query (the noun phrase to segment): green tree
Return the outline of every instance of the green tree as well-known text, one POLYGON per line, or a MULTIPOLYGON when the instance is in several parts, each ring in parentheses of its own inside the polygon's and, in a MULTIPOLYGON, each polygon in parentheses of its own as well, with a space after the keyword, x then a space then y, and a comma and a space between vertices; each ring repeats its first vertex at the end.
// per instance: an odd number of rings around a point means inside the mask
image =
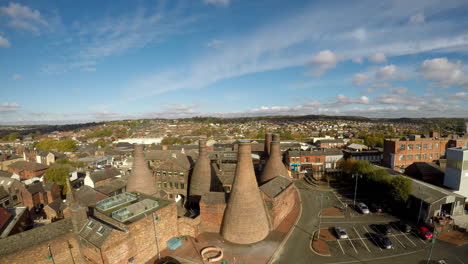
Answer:
POLYGON ((394 200, 400 203, 403 203, 407 201, 411 193, 412 185, 412 181, 409 179, 400 175, 393 177, 390 182, 390 193, 394 200))
POLYGON ((77 150, 77 146, 75 141, 71 139, 66 139, 58 141, 57 141, 50 139, 46 139, 38 142, 35 146, 38 149, 49 151, 55 150, 63 152, 74 152, 77 150))
POLYGON ((21 139, 22 137, 22 135, 20 133, 16 132, 12 133, 6 135, 2 137, 2 141, 8 141, 6 142, 15 141, 18 139, 21 139))
POLYGON ((45 176, 46 181, 54 182, 55 183, 63 187, 62 192, 64 194, 66 194, 67 190, 66 183, 66 179, 68 176, 70 172, 70 168, 69 166, 59 165, 53 165, 46 171, 45 176))

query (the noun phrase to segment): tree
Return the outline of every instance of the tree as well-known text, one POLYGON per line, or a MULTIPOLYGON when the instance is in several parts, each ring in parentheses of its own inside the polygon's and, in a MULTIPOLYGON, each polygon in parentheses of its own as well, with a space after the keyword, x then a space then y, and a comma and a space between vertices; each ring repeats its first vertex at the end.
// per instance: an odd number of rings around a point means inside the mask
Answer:
POLYGON ((62 152, 74 152, 77 150, 77 146, 75 141, 71 139, 66 139, 58 141, 57 141, 50 139, 46 139, 38 142, 35 146, 38 149, 49 151, 56 150, 62 152))
POLYGON ((16 141, 17 139, 21 139, 22 137, 20 133, 16 132, 12 133, 11 133, 4 136, 2 138, 3 141, 11 142, 12 141, 16 141))
POLYGON ((407 201, 411 193, 412 187, 412 181, 409 179, 400 175, 397 176, 392 178, 390 182, 390 193, 394 200, 400 203, 403 203, 407 201))
POLYGON ((66 185, 66 179, 68 176, 70 172, 70 168, 69 166, 59 165, 55 165, 51 167, 46 171, 45 176, 46 181, 54 182, 55 183, 63 187, 62 194, 66 194, 67 190, 66 185))

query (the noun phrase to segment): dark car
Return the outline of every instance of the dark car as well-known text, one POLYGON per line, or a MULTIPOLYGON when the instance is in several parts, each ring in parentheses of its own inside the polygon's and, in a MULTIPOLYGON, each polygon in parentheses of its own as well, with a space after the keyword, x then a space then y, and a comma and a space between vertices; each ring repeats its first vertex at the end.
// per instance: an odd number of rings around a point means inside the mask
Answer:
POLYGON ((382 248, 388 249, 392 248, 392 243, 390 239, 386 236, 381 234, 378 234, 375 236, 379 244, 382 248))
POLYGON ((381 213, 382 211, 382 206, 378 205, 380 204, 372 203, 370 206, 370 210, 375 213, 381 213))
POLYGON ((397 225, 402 232, 409 233, 411 232, 412 228, 408 223, 401 221, 400 220, 397 225))
POLYGON ((390 234, 391 234, 392 230, 390 226, 391 225, 385 224, 378 224, 376 225, 371 225, 371 228, 375 231, 385 235, 390 234))

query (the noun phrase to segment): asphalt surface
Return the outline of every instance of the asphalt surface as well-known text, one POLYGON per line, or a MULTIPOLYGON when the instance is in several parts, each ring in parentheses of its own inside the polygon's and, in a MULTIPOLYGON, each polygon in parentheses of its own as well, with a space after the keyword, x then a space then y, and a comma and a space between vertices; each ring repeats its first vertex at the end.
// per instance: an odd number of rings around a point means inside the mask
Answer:
MULTIPOLYGON (((377 214, 361 215, 348 207, 346 218, 322 218, 321 228, 332 228, 336 226, 344 227, 349 235, 349 239, 336 240, 328 242, 332 257, 323 257, 316 254, 310 249, 310 242, 314 231, 318 230, 319 226, 320 196, 324 194, 323 208, 332 207, 352 203, 349 199, 344 198, 331 191, 321 191, 302 181, 296 181, 296 185, 300 193, 302 201, 302 215, 287 241, 276 258, 271 262, 276 264, 303 263, 311 263, 318 264, 322 263, 333 264, 358 263, 426 264, 432 245, 429 241, 422 240, 414 233, 405 234, 399 231, 396 227, 392 227, 392 233, 388 236, 392 243, 392 249, 382 249, 380 244, 372 234, 377 233, 374 224, 388 223, 399 219, 387 214, 377 214)), ((432 251, 431 263, 435 263, 439 260, 444 260, 448 263, 468 264, 468 245, 458 247, 441 241, 436 241, 432 251)))

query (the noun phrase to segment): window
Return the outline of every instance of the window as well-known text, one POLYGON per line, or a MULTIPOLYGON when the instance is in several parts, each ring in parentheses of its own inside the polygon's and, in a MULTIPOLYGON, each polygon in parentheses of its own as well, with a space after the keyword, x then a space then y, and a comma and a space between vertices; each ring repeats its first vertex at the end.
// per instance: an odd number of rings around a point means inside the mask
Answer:
POLYGON ((422 154, 422 159, 425 160, 427 159, 427 154, 422 154))
POLYGON ((166 187, 167 189, 167 182, 165 182, 163 184, 165 189, 166 187))
POLYGON ((7 206, 11 203, 10 202, 9 200, 5 200, 5 204, 4 202, 5 206, 7 206))
POLYGON ((429 159, 431 159, 432 161, 433 156, 431 152, 429 155, 429 159))
POLYGON ((429 144, 429 149, 431 150, 433 147, 432 143, 429 144))
POLYGON ((405 150, 406 147, 405 144, 400 144, 400 150, 403 150, 401 151, 405 150))
POLYGON ((435 149, 439 149, 439 143, 435 143, 435 149))
POLYGON ((172 188, 173 188, 173 183, 171 182, 169 182, 169 187, 172 188))
POLYGON ((97 233, 100 235, 104 235, 103 234, 105 230, 106 229, 102 226, 100 226, 98 230, 97 229, 97 233))
POLYGON ((318 163, 320 162, 320 158, 315 158, 315 162, 318 163))
POLYGON ((91 221, 87 224, 87 227, 91 229, 95 226, 95 222, 91 221))
POLYGON ((423 150, 426 150, 427 148, 427 144, 423 144, 423 150))
POLYGON ((172 200, 173 198, 173 194, 169 194, 169 196, 172 200))
POLYGON ((419 150, 421 149, 421 144, 416 144, 416 149, 419 150))
POLYGON ((157 173, 157 176, 160 176, 161 172, 159 171, 157 171, 156 175, 157 173))
POLYGON ((416 154, 415 156, 415 160, 420 160, 420 154, 416 154))
POLYGON ((179 175, 180 177, 184 177, 184 173, 182 171, 179 175))
POLYGON ((409 144, 407 145, 408 149, 409 150, 413 150, 413 144, 409 144))
POLYGON ((176 189, 179 189, 179 183, 177 182, 174 183, 176 189))
POLYGON ((407 160, 412 160, 412 155, 407 155, 407 160))
POLYGON ((181 189, 184 189, 185 188, 184 183, 180 183, 181 189))
POLYGON ((439 158, 439 154, 437 153, 435 153, 435 159, 438 159, 439 158))

